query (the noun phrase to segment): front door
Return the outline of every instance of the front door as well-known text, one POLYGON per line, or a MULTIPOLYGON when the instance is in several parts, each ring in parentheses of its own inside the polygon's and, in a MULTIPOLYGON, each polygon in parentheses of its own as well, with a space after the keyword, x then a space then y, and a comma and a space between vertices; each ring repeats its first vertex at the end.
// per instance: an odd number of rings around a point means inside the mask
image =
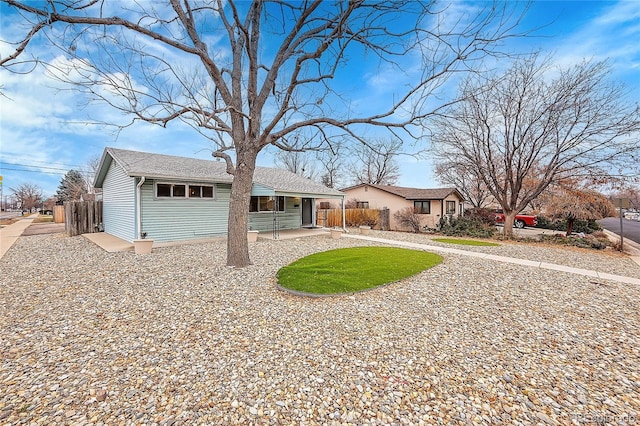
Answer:
POLYGON ((302 198, 302 226, 311 226, 313 225, 312 220, 312 199, 310 198, 302 198))

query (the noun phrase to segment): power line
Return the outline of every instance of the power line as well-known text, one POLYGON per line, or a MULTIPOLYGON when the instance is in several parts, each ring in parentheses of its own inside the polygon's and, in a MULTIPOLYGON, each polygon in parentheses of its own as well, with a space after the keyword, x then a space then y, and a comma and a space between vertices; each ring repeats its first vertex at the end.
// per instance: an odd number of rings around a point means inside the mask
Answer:
POLYGON ((65 172, 42 171, 38 170, 18 169, 4 167, 3 166, 1 170, 5 170, 16 171, 32 173, 44 174, 59 175, 64 175, 67 173, 65 172))
MULTIPOLYGON (((30 160, 22 159, 8 160, 4 159, 6 160, 0 160, 0 163, 13 164, 17 165, 21 165, 23 164, 13 163, 16 161, 21 162, 25 162, 27 161, 31 163, 50 164, 58 166, 63 166, 75 168, 79 168, 83 166, 62 163, 50 161, 46 161, 34 160, 28 159, 30 160)), ((38 166, 34 166, 28 165, 26 166, 33 167, 40 167, 38 166)))
POLYGON ((0 163, 7 164, 11 166, 31 167, 32 168, 44 169, 53 170, 66 171, 70 170, 67 168, 54 167, 46 166, 42 166, 26 164, 14 163, 10 163, 2 161, 0 161, 0 163))

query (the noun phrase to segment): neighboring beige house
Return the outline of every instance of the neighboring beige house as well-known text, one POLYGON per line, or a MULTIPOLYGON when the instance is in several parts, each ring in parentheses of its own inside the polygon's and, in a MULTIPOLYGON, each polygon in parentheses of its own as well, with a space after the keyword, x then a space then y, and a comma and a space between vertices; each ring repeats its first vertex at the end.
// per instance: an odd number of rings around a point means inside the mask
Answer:
POLYGON ((359 184, 341 190, 346 196, 347 202, 356 202, 357 207, 362 208, 380 209, 389 208, 390 224, 390 230, 409 230, 399 225, 394 217, 395 212, 407 207, 415 208, 421 216, 421 224, 430 228, 434 228, 442 216, 457 216, 462 215, 464 198, 456 188, 439 188, 431 189, 411 188, 387 185, 359 184))

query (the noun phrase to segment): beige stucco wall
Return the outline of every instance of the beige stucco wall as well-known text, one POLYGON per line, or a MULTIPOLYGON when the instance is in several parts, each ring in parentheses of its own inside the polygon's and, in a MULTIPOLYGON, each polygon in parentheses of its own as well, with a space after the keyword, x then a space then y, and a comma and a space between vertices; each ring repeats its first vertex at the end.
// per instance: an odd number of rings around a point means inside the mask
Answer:
MULTIPOLYGON (((346 190, 346 201, 355 200, 363 202, 368 202, 370 208, 375 209, 389 208, 390 212, 390 229, 408 231, 408 229, 399 225, 394 217, 396 212, 406 207, 413 207, 414 203, 399 196, 372 187, 364 186, 346 190)), ((443 212, 446 214, 443 204, 440 200, 431 200, 431 214, 421 215, 421 225, 434 228, 440 219, 443 212)), ((459 206, 460 200, 453 193, 443 201, 456 201, 456 216, 459 212, 459 206)))

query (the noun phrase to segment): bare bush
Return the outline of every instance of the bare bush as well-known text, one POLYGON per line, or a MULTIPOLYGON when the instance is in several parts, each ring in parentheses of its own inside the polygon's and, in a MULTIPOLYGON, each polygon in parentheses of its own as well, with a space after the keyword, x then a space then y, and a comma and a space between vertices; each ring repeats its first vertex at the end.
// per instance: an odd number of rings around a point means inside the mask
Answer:
POLYGON ((394 217, 399 224, 406 227, 410 228, 414 233, 419 233, 421 229, 420 216, 415 208, 411 207, 406 207, 394 213, 394 217))

